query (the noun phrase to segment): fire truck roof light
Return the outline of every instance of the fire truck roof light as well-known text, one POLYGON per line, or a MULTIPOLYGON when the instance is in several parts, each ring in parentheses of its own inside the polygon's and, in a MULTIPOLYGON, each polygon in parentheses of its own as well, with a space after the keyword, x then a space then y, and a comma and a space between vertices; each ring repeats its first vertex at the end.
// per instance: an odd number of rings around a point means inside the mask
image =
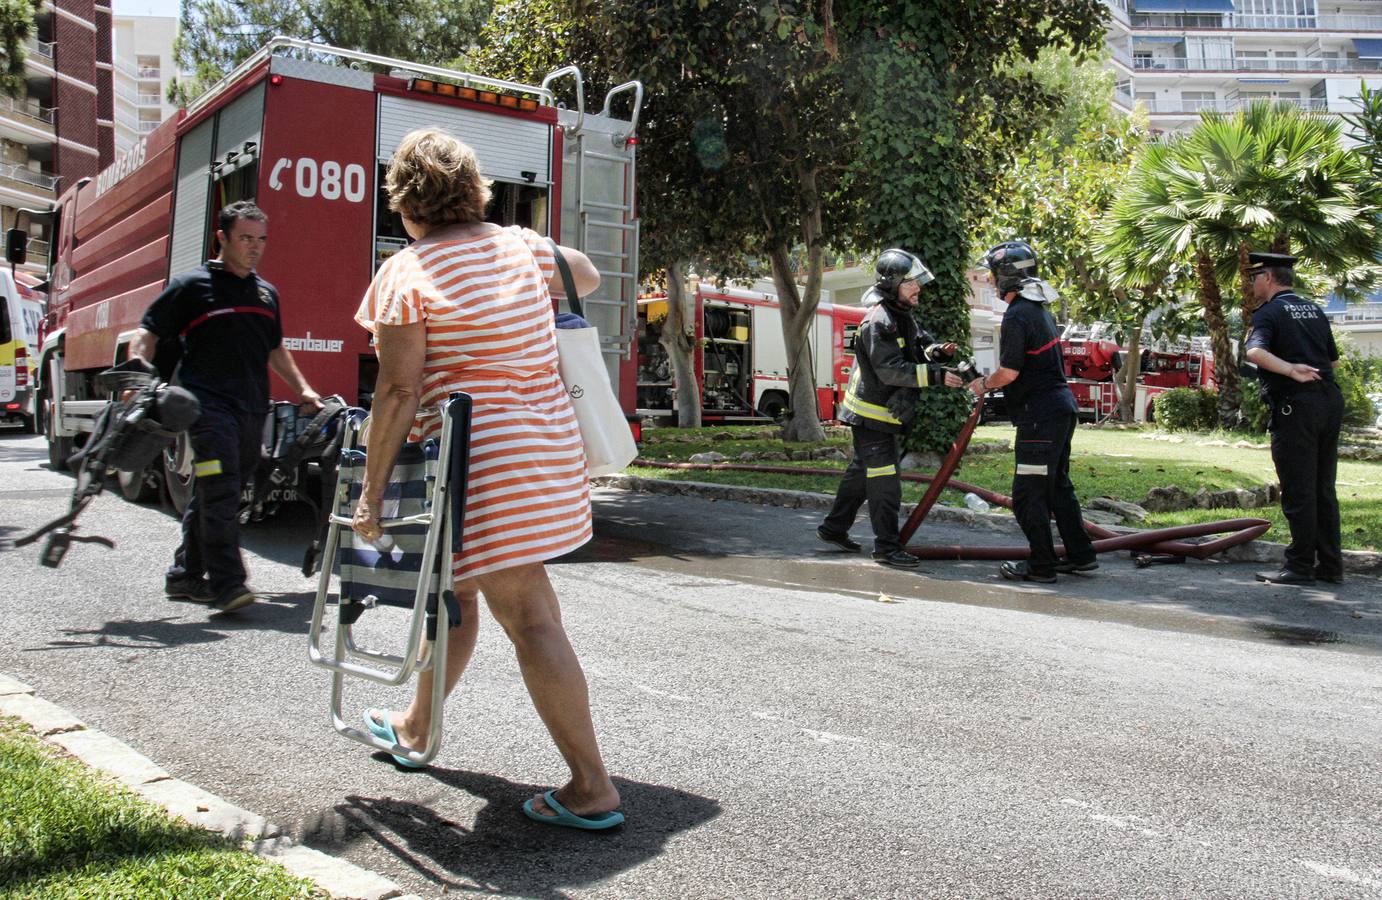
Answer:
POLYGON ((532 98, 480 89, 464 85, 424 78, 414 78, 409 81, 408 91, 430 93, 440 96, 455 97, 459 99, 499 106, 504 108, 529 112, 537 112, 541 107, 540 101, 532 98))
POLYGON ((274 86, 281 85, 284 79, 284 76, 280 74, 273 74, 270 78, 270 84, 274 86))

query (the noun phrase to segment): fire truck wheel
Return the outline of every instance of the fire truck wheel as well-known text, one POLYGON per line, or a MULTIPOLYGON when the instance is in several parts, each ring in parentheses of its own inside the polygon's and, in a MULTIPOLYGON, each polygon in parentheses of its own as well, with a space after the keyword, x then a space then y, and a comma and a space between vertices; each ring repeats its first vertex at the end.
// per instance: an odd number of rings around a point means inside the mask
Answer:
POLYGON ((179 435, 174 445, 163 452, 163 464, 164 479, 169 499, 173 508, 178 515, 182 515, 191 499, 194 476, 192 467, 193 453, 189 436, 185 432, 179 435))
POLYGON ((771 391, 761 395, 759 403, 759 412, 764 416, 770 418, 775 422, 781 422, 788 407, 787 396, 779 391, 771 391))
POLYGON ((158 482, 158 477, 151 467, 136 473, 122 470, 117 471, 117 479, 122 495, 131 502, 140 503, 151 501, 157 496, 158 482))
POLYGON ((42 417, 44 434, 48 450, 49 468, 54 471, 65 472, 69 470, 67 459, 75 452, 72 438, 58 436, 54 414, 56 409, 50 398, 49 390, 45 388, 40 399, 39 409, 42 417))

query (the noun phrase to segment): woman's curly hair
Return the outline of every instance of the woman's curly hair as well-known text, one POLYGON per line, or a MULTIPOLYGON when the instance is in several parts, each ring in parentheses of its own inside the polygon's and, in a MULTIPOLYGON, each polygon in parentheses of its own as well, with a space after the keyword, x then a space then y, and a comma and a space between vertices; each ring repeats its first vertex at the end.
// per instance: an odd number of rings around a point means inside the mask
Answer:
POLYGON ((437 129, 420 129, 409 133, 403 138, 388 167, 385 183, 390 208, 414 221, 434 227, 455 224, 467 224, 483 221, 486 207, 490 199, 490 181, 481 176, 475 154, 469 145, 437 129))

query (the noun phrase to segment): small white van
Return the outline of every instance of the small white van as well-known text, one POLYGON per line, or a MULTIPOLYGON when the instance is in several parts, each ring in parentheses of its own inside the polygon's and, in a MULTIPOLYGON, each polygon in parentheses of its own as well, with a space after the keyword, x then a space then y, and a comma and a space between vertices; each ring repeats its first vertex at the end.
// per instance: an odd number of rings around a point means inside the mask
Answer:
POLYGON ((28 433, 36 433, 37 424, 35 392, 39 329, 44 310, 44 294, 15 279, 9 267, 0 268, 0 422, 21 424, 28 433))

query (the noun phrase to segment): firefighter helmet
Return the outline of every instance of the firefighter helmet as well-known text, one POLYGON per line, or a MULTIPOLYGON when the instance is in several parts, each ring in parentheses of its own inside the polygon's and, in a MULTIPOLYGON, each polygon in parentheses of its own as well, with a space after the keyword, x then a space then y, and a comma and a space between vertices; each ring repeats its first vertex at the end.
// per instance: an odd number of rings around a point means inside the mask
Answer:
POLYGON ((1015 240, 1001 243, 991 248, 985 255, 980 265, 992 273, 997 290, 1002 294, 1018 289, 1025 279, 1038 277, 1037 256, 1035 250, 1025 241, 1015 240))
POLYGON ((888 249, 881 254, 876 264, 876 288, 887 296, 895 296, 898 287, 906 281, 915 280, 921 286, 934 280, 934 276, 918 257, 902 249, 888 249))

